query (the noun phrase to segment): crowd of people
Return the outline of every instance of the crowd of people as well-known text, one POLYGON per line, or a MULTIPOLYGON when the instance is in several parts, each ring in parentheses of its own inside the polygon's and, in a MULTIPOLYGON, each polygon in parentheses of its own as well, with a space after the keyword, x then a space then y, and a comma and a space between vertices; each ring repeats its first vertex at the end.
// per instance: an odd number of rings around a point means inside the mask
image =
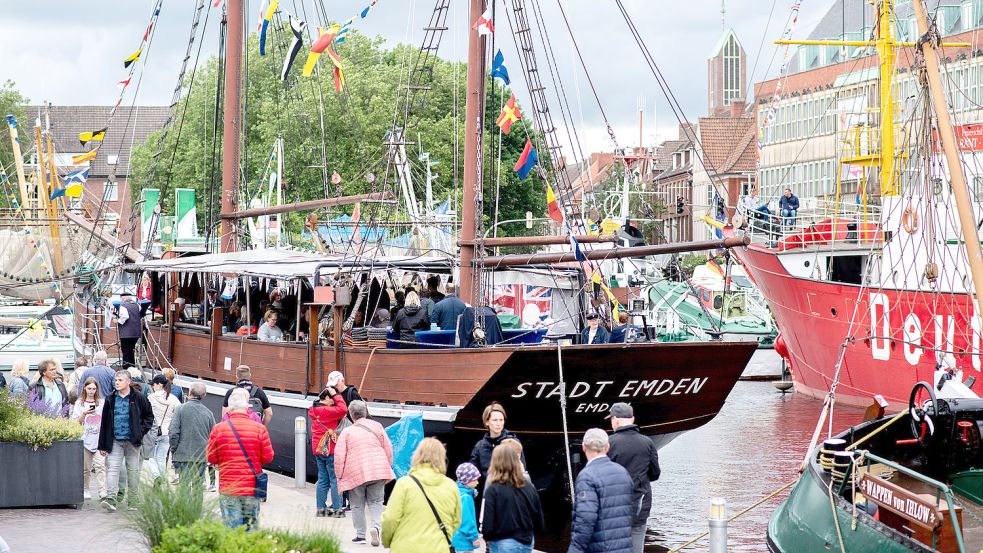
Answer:
MULTIPOLYGON (((446 447, 436 438, 424 438, 413 453, 408 475, 395 479, 393 446, 383 426, 371 418, 366 403, 339 371, 328 374, 327 384, 308 410, 312 453, 318 470, 314 510, 315 517, 352 517, 353 543, 388 547, 394 553, 476 550, 484 543, 490 553, 531 552, 544 525, 544 511, 527 467, 520 437, 506 429, 507 415, 501 403, 486 406, 481 416, 486 432, 474 446, 469 461, 456 466, 450 479, 446 447), (395 480, 389 499, 385 501, 387 485, 395 480)), ((226 393, 220 421, 202 402, 208 393, 203 382, 191 382, 185 397, 173 383, 173 370, 154 376, 148 386, 135 379, 136 368, 111 369, 105 351, 100 351, 76 370, 78 383, 65 378, 55 360, 40 361, 34 383, 19 362, 7 386, 12 394, 25 397, 31 408, 77 420, 83 427, 85 498, 91 500, 93 487, 107 511, 115 511, 140 485, 145 467, 151 478, 187 478, 202 494, 216 469, 221 518, 228 526, 256 529, 267 481, 262 467, 272 461, 275 453, 267 428, 274 414, 265 392, 251 381, 250 367, 237 367, 237 384, 226 393)), ((641 552, 651 504, 651 482, 660 478, 659 458, 653 441, 639 432, 631 405, 616 402, 609 410, 612 435, 596 427, 587 431, 580 443, 587 462, 576 478, 569 552, 641 552)))

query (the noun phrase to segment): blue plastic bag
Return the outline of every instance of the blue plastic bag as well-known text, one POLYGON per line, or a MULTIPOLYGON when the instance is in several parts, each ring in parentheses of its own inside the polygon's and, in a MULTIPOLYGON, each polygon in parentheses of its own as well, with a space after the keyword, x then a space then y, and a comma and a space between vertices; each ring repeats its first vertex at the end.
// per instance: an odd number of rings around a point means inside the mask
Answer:
POLYGON ((422 419, 422 413, 415 413, 403 417, 387 427, 386 431, 392 445, 393 453, 393 470, 397 478, 405 476, 411 468, 411 460, 414 452, 424 438, 424 431, 422 419))

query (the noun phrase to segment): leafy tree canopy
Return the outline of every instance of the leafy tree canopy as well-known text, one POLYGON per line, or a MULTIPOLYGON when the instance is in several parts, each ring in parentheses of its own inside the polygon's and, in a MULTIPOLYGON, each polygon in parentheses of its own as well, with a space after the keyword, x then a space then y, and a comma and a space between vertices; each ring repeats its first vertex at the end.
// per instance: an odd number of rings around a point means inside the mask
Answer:
MULTIPOLYGON (((336 93, 327 55, 320 60, 320 76, 304 77, 300 74, 308 49, 303 47, 285 84, 278 78, 292 33, 279 25, 267 39, 267 56, 259 56, 257 34, 248 38, 243 96, 245 117, 241 142, 242 187, 249 195, 258 190, 276 138, 284 138, 284 202, 398 189, 395 167, 387 161, 385 140, 395 121, 406 129, 407 155, 412 165, 416 196, 422 203, 425 186, 425 170, 418 158, 422 148, 437 164, 434 168, 433 196, 436 204, 448 198, 460 210, 460 182, 463 178, 464 111, 466 65, 437 59, 424 103, 410 113, 408 126, 402 114, 397 114, 397 95, 403 91, 419 50, 415 46, 399 45, 387 50, 381 37, 371 38, 353 31, 336 50, 342 59, 347 83, 342 94, 336 93), (330 177, 335 171, 343 178, 339 186, 330 183, 330 177), (326 167, 322 168, 322 117, 326 167)), ((165 213, 171 213, 174 187, 194 188, 197 192, 200 223, 206 223, 209 209, 215 222, 221 199, 221 108, 215 122, 217 94, 221 94, 220 60, 215 56, 204 63, 184 85, 191 88, 176 108, 176 122, 166 138, 153 183, 147 180, 159 133, 153 134, 133 151, 132 192, 136 197, 144 186, 163 190, 165 213)), ((521 182, 512 169, 532 128, 523 120, 502 141, 499 220, 521 218, 530 210, 538 217, 545 212, 545 186, 537 176, 521 182)), ((497 157, 498 130, 493 123, 498 114, 500 88, 489 86, 485 159, 492 164, 497 157)), ((363 206, 363 217, 372 212, 378 220, 405 219, 405 214, 389 205, 363 206)), ((495 171, 485 171, 485 216, 489 216, 494 205, 495 171)), ((303 217, 293 215, 286 218, 288 232, 299 233, 303 217)), ((240 207, 249 200, 239 199, 240 207)))

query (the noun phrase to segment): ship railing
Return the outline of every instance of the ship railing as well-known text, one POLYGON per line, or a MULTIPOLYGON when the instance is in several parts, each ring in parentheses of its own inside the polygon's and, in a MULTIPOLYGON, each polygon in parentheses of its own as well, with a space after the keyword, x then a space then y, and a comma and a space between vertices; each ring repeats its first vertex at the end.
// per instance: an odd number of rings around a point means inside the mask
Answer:
POLYGON ((751 238, 752 242, 774 247, 784 238, 796 235, 808 237, 811 242, 821 242, 826 245, 842 243, 854 245, 879 239, 880 208, 876 206, 863 206, 851 203, 818 200, 811 201, 809 206, 802 206, 796 213, 795 217, 783 217, 778 213, 762 206, 753 209, 746 206, 739 206, 738 211, 746 222, 745 232, 751 238))
MULTIPOLYGON (((937 507, 940 499, 944 497, 951 522, 960 553, 965 553, 966 549, 964 544, 960 522, 956 512, 956 501, 950 487, 943 483, 909 468, 864 450, 855 450, 853 462, 850 472, 854 481, 857 477, 856 465, 872 461, 886 466, 935 489, 935 503, 937 507)), ((933 532, 933 541, 931 545, 934 550, 937 546, 936 540, 940 532, 933 532)), ((843 483, 844 487, 851 479, 844 479, 843 483)))

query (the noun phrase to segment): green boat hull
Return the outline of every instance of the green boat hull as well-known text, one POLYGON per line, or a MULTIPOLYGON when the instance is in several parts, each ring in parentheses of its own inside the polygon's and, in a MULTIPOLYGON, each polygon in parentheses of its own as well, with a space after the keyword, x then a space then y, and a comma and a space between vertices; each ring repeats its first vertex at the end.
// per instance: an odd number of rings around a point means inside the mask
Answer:
MULTIPOLYGON (((768 549, 774 553, 825 553, 841 551, 839 538, 833 522, 833 510, 826 485, 819 476, 817 464, 811 462, 809 469, 805 471, 793 488, 789 496, 777 509, 769 521, 767 533, 768 549)), ((933 551, 881 524, 864 512, 858 510, 856 530, 852 529, 852 510, 850 504, 834 494, 835 511, 845 550, 850 553, 908 553, 913 552, 926 553, 933 551)))

